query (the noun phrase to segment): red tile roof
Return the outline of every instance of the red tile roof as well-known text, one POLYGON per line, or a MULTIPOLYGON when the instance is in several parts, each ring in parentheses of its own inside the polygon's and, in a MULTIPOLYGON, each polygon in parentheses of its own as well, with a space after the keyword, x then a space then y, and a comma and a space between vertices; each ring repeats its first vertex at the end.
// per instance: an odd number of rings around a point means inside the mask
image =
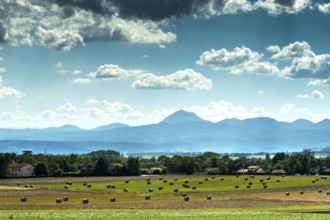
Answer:
POLYGON ((22 168, 26 166, 26 165, 30 165, 27 163, 15 163, 8 165, 8 168, 22 168))

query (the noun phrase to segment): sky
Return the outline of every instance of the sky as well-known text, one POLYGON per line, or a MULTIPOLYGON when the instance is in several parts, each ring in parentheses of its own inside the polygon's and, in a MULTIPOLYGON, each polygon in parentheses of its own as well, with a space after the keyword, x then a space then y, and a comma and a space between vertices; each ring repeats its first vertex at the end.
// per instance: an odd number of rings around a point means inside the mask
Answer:
POLYGON ((330 118, 330 26, 330 0, 319 1, 311 0, 92 0, 1 0, 0 5, 0 128, 34 128, 57 127, 70 124, 89 129, 113 123, 124 123, 134 126, 157 123, 172 113, 181 109, 195 113, 201 118, 215 122, 228 118, 272 117, 277 120, 290 122, 302 118, 317 122, 330 118))

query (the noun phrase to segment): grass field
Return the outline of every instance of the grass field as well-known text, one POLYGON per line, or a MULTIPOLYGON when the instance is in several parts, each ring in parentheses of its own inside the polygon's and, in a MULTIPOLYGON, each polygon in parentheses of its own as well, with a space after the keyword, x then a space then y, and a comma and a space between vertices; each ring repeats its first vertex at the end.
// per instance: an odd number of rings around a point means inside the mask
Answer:
POLYGON ((257 176, 253 177, 247 176, 185 176, 119 177, 75 178, 8 179, 0 181, 0 219, 330 219, 330 179, 324 177, 308 176, 257 176), (83 199, 88 199, 88 203, 83 203, 83 199), (69 201, 63 201, 66 196, 69 201), (26 198, 26 201, 22 201, 22 197, 26 198))

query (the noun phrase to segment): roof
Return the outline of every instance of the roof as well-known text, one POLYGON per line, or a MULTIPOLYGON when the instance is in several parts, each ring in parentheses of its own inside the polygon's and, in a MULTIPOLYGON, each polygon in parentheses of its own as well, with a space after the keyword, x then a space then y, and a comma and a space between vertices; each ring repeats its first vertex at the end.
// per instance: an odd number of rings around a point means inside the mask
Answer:
POLYGON ((258 166, 248 166, 248 169, 260 169, 260 167, 258 166))
POLYGON ((280 170, 273 170, 272 173, 278 173, 282 174, 287 173, 283 170, 279 169, 280 170))
POLYGON ((250 171, 247 169, 241 169, 236 172, 240 173, 248 173, 250 171))
POLYGON ((30 164, 26 163, 14 163, 9 165, 8 164, 8 168, 22 168, 30 164))

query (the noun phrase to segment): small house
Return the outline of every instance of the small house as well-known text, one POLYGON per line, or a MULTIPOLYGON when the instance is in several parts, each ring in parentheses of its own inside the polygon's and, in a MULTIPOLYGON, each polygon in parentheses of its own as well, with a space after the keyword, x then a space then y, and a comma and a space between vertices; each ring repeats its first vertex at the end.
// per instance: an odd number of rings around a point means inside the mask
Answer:
POLYGON ((248 173, 261 174, 266 172, 261 168, 262 167, 257 166, 248 166, 247 169, 241 169, 236 172, 239 173, 248 173))
POLYGON ((35 175, 35 167, 30 164, 26 163, 13 163, 9 165, 8 164, 7 171, 7 177, 30 177, 35 175))

